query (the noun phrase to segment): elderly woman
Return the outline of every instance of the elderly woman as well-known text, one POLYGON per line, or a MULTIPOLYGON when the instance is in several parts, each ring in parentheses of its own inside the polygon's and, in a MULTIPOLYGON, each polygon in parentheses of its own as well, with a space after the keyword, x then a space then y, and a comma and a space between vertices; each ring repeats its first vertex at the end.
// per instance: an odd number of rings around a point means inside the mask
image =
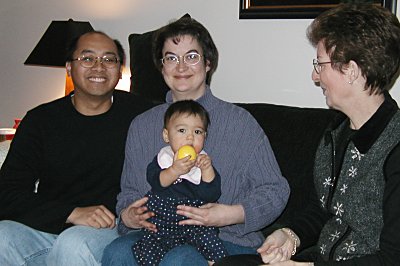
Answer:
POLYGON ((229 257, 216 265, 257 265, 264 263, 275 265, 399 265, 400 251, 400 112, 396 103, 387 92, 396 77, 400 62, 400 25, 398 19, 386 9, 373 5, 352 5, 341 5, 324 13, 314 20, 308 30, 308 38, 317 49, 317 58, 313 62, 314 68, 311 79, 321 86, 328 106, 341 112, 338 118, 327 130, 316 153, 315 170, 315 202, 311 203, 303 215, 284 228, 274 231, 258 250, 260 256, 245 255, 229 257), (311 246, 315 248, 296 256, 296 252, 311 246))

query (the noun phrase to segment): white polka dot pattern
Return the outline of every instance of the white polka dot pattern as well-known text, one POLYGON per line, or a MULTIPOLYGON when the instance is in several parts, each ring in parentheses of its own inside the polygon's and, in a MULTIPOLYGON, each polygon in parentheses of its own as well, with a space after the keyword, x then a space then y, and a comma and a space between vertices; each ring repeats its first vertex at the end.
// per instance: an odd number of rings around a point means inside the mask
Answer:
POLYGON ((157 215, 148 220, 157 226, 157 233, 146 230, 145 236, 132 247, 133 252, 139 264, 148 266, 153 265, 158 265, 166 253, 175 247, 186 244, 194 246, 207 260, 212 261, 222 258, 228 255, 228 254, 222 242, 218 237, 218 229, 214 227, 196 226, 183 226, 178 224, 179 221, 187 218, 176 213, 176 205, 182 205, 199 206, 205 203, 199 200, 187 199, 164 198, 152 193, 148 193, 149 200, 146 206, 157 215))

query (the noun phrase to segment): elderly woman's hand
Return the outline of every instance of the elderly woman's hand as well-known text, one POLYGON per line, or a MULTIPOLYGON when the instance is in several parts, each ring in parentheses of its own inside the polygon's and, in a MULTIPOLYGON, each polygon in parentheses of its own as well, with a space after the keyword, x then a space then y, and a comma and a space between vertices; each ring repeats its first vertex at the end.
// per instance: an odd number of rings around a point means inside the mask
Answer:
POLYGON ((286 261, 275 263, 271 263, 267 265, 282 266, 313 266, 315 265, 311 262, 297 262, 290 260, 286 261))
POLYGON ((290 259, 293 251, 297 248, 295 246, 297 243, 297 239, 295 242, 293 237, 288 232, 283 230, 289 230, 287 229, 280 229, 275 231, 267 237, 261 247, 256 250, 261 256, 264 263, 270 263, 270 264, 282 261, 286 261, 290 259))
POLYGON ((177 214, 182 215, 189 219, 178 222, 181 225, 194 225, 211 226, 220 227, 233 224, 238 224, 244 222, 244 211, 242 205, 229 205, 213 203, 208 203, 198 208, 184 205, 180 205, 176 208, 178 209, 177 214))

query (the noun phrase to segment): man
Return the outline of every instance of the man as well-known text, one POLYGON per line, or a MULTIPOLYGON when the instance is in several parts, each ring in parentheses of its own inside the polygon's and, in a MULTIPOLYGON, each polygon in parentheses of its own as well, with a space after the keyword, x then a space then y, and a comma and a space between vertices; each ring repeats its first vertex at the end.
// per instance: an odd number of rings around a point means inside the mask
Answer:
POLYGON ((74 84, 74 92, 67 96, 35 108, 27 113, 18 129, 0 173, 0 265, 99 265, 104 247, 118 236, 115 226, 115 213, 116 197, 120 189, 120 179, 124 157, 124 150, 127 131, 131 121, 136 115, 151 107, 147 102, 126 92, 116 91, 115 87, 120 79, 125 56, 121 44, 101 32, 90 32, 81 36, 71 44, 67 57, 66 69, 74 84))

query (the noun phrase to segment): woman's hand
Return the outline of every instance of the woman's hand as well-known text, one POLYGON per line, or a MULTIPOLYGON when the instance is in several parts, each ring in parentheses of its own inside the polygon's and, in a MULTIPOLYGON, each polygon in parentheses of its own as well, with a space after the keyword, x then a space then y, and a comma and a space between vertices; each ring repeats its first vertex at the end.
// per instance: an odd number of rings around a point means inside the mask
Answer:
POLYGON ((134 202, 125 209, 123 210, 121 214, 121 218, 126 227, 133 228, 145 228, 151 231, 156 232, 157 230, 156 226, 153 224, 147 221, 147 220, 155 215, 154 212, 150 212, 146 206, 143 206, 147 203, 148 199, 149 198, 145 197, 143 198, 138 200, 134 202))
POLYGON ((270 263, 270 264, 282 261, 286 261, 290 259, 292 252, 295 249, 294 244, 295 246, 294 240, 289 234, 280 229, 275 231, 267 237, 261 247, 256 250, 261 256, 264 263, 270 263))
POLYGON ((244 211, 242 205, 228 205, 213 203, 208 203, 198 208, 189 206, 181 205, 177 206, 177 214, 182 215, 189 219, 178 222, 181 225, 194 225, 211 226, 220 227, 233 224, 238 224, 244 222, 244 211))

